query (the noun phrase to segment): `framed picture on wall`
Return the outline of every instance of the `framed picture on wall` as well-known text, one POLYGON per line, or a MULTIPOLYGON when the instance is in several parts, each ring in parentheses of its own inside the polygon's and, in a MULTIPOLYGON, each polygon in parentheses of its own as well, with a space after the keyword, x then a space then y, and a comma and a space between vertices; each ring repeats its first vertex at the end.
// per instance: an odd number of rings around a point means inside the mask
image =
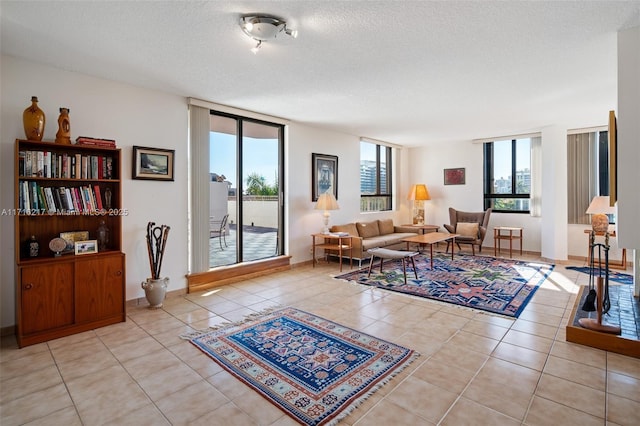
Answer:
POLYGON ((450 169, 444 169, 444 185, 465 185, 465 168, 452 168, 450 169))
POLYGON ((328 191, 332 192, 336 199, 338 198, 338 156, 312 153, 312 201, 317 201, 319 195, 328 191))
POLYGON ((138 179, 155 180, 174 181, 174 158, 175 150, 171 150, 136 146, 133 146, 132 173, 132 179, 138 179))

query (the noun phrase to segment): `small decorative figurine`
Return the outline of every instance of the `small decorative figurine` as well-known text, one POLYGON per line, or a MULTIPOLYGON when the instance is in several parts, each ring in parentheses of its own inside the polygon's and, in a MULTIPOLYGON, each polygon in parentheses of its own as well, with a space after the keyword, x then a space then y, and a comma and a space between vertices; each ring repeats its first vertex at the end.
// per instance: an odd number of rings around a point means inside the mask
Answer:
POLYGON ((97 230, 98 251, 102 251, 106 250, 109 243, 110 237, 110 231, 106 224, 104 220, 102 220, 97 230))
POLYGON ((69 114, 70 110, 67 108, 60 108, 60 115, 58 119, 59 130, 56 134, 55 142, 61 144, 71 144, 70 123, 69 118, 69 114))
POLYGON ((32 235, 30 239, 29 241, 28 239, 28 253, 29 257, 38 257, 39 253, 39 243, 34 235, 32 235))
POLYGON ((109 210, 112 208, 112 193, 110 188, 108 187, 107 187, 104 192, 105 203, 105 207, 108 211, 109 210))

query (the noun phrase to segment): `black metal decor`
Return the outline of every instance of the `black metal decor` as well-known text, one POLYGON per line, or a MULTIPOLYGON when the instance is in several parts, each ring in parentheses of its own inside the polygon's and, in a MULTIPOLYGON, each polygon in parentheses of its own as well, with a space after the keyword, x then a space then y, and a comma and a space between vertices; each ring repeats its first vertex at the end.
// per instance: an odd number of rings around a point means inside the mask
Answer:
POLYGON ((609 310, 611 305, 609 295, 609 263, 608 259, 609 249, 609 234, 605 233, 605 243, 595 243, 595 231, 590 231, 590 255, 589 292, 585 300, 581 309, 588 312, 596 311, 596 303, 597 293, 595 287, 596 272, 595 259, 595 253, 596 247, 598 252, 598 260, 597 277, 600 278, 604 278, 604 288, 602 296, 603 309, 602 313, 606 314, 609 310), (604 277, 603 277, 602 256, 604 251, 604 277))
POLYGON ((155 222, 149 222, 147 226, 147 236, 146 234, 148 252, 152 277, 154 279, 159 279, 167 239, 170 228, 168 225, 155 226, 155 222))
MULTIPOLYGON (((595 265, 594 263, 595 255, 594 251, 595 247, 594 245, 595 241, 595 232, 592 230, 590 233, 590 238, 589 242, 590 252, 589 275, 589 291, 581 309, 587 312, 592 312, 596 310, 596 293, 594 281, 595 275, 595 265)), ((600 263, 600 257, 599 259, 599 265, 600 263)))
POLYGON ((619 335, 622 329, 618 326, 603 323, 602 315, 607 313, 611 306, 609 295, 609 262, 608 258, 609 244, 609 233, 605 232, 605 243, 595 243, 595 231, 590 232, 590 250, 591 260, 590 265, 589 292, 581 309, 588 312, 597 311, 597 318, 580 318, 578 321, 581 326, 595 331, 619 335), (598 270, 596 277, 595 253, 596 247, 598 251, 598 270), (602 254, 604 251, 604 278, 603 271, 602 254), (594 277, 596 282, 594 289, 594 277))

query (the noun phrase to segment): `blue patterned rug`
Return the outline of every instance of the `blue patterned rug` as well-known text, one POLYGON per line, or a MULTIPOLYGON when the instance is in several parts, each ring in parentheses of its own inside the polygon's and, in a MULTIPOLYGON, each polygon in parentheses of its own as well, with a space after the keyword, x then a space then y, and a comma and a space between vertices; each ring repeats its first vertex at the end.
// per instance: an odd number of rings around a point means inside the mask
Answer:
POLYGON ((418 356, 416 352, 291 307, 265 314, 241 324, 236 324, 191 338, 191 342, 227 370, 299 422, 309 425, 335 424, 372 393, 398 373, 418 356))
POLYGON ((380 273, 379 258, 375 260, 370 278, 367 277, 369 267, 337 276, 334 278, 352 281, 379 288, 487 311, 512 317, 518 317, 537 289, 553 270, 554 265, 497 258, 485 256, 456 255, 453 262, 449 254, 437 253, 434 257, 434 269, 430 270, 430 256, 417 255, 415 261, 419 279, 416 279, 411 267, 407 267, 407 284, 405 284, 401 260, 392 260, 384 262, 382 274, 380 273))
MULTIPOLYGON (((629 285, 633 284, 633 276, 628 274, 615 272, 616 271, 609 270, 609 280, 618 282, 619 283, 629 285)), ((590 267, 581 267, 569 266, 565 269, 571 270, 575 270, 582 273, 586 274, 590 274, 590 267)))

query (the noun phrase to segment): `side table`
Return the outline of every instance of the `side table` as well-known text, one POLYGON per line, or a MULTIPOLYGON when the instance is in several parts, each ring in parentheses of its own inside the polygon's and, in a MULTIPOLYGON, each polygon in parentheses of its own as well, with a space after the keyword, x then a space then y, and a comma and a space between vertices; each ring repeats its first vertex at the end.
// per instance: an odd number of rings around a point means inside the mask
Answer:
POLYGON ((500 245, 502 240, 509 240, 509 257, 512 258, 513 240, 520 240, 520 254, 522 257, 523 236, 522 232, 524 228, 518 227, 511 227, 499 226, 494 228, 494 256, 497 256, 501 249, 500 245), (503 234, 502 231, 509 232, 503 234), (517 230, 518 234, 514 234, 517 230))
POLYGON ((343 251, 349 251, 350 267, 352 269, 352 235, 327 234, 319 233, 317 234, 312 234, 312 244, 313 268, 316 264, 316 249, 323 249, 326 255, 328 250, 334 250, 338 251, 340 270, 342 272, 342 267, 343 251))

